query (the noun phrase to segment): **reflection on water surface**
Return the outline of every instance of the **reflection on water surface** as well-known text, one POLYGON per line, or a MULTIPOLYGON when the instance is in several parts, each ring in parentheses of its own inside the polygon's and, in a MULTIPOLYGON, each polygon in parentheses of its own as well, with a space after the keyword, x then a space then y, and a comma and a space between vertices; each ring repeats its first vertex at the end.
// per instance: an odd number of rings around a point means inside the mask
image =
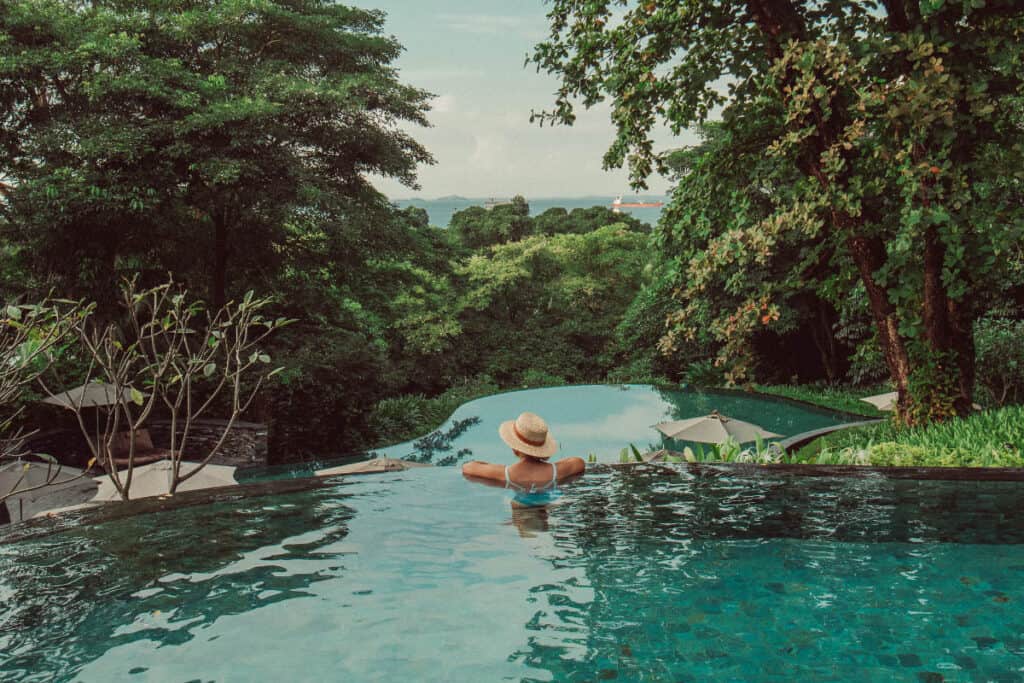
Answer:
POLYGON ((351 479, 315 490, 170 511, 85 527, 0 548, 0 678, 14 680, 293 680, 297 671, 310 680, 796 680, 932 680, 1013 680, 1024 658, 1024 527, 1019 520, 1024 491, 1019 484, 831 479, 697 475, 680 468, 644 466, 627 473, 598 469, 568 486, 561 504, 525 517, 513 511, 503 490, 467 484, 451 467, 351 479))
POLYGON ((666 390, 646 385, 583 385, 519 391, 495 395, 464 404, 438 429, 425 437, 379 450, 387 456, 446 465, 476 458, 493 462, 513 462, 511 454, 497 438, 498 425, 524 411, 534 412, 544 416, 560 446, 560 455, 584 457, 593 452, 601 462, 617 460, 621 449, 632 443, 643 449, 655 449, 667 444, 678 448, 682 444, 665 440, 652 426, 659 422, 701 416, 716 410, 725 415, 755 423, 783 437, 850 421, 850 416, 759 395, 687 390, 666 390))

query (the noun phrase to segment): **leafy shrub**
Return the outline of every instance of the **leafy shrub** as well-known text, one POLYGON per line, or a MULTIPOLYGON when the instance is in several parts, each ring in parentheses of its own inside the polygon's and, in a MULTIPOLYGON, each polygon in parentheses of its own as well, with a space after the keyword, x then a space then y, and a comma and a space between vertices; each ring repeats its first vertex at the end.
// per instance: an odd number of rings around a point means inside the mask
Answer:
POLYGON ((738 442, 731 437, 721 444, 696 444, 692 447, 684 447, 683 456, 687 462, 709 463, 720 462, 729 462, 771 464, 782 462, 784 458, 784 453, 777 443, 767 443, 758 438, 752 446, 745 448, 738 442))
POLYGON ((879 466, 919 466, 942 467, 1021 467, 1024 463, 1020 455, 1002 447, 989 445, 969 449, 959 448, 929 449, 922 447, 890 442, 873 445, 869 450, 870 465, 879 466))
POLYGON ((388 435, 404 435, 417 430, 424 422, 424 416, 429 410, 430 400, 421 394, 415 394, 383 399, 375 405, 370 417, 370 426, 376 436, 387 441, 388 435))
POLYGON ((376 403, 368 421, 373 434, 371 442, 376 446, 402 442, 426 435, 436 429, 462 404, 501 391, 500 387, 487 375, 480 375, 455 385, 436 397, 427 397, 421 394, 415 394, 386 398, 376 403))
POLYGON ((976 362, 977 380, 982 400, 993 405, 1004 405, 1024 402, 1024 321, 996 318, 983 318, 976 323, 974 332, 976 349, 976 362))
POLYGON ((660 384, 667 383, 665 378, 657 376, 654 370, 652 361, 648 358, 638 358, 627 364, 613 368, 606 374, 606 380, 610 383, 622 384, 635 383, 660 384))
POLYGON ((869 464, 877 466, 984 467, 1024 467, 1024 407, 1015 406, 972 415, 968 417, 915 429, 899 428, 889 422, 862 428, 840 431, 818 440, 801 450, 797 457, 800 461, 817 464, 869 464))
POLYGON ((540 369, 531 368, 522 373, 521 380, 521 384, 526 387, 563 386, 568 382, 562 377, 545 371, 540 369))
POLYGON ((709 387, 722 386, 725 382, 725 376, 721 369, 715 366, 711 360, 698 360, 690 363, 683 372, 683 382, 686 384, 699 387, 709 387))
POLYGON ((873 336, 858 344, 849 359, 849 368, 846 376, 853 385, 866 385, 881 382, 889 376, 889 372, 877 338, 873 336))

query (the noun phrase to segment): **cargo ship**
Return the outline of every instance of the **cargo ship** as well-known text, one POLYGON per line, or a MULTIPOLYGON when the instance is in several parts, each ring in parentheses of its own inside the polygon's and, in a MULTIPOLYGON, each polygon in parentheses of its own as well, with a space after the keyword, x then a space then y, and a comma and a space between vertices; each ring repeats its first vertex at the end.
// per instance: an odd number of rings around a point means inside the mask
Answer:
POLYGON ((613 212, 619 212, 623 209, 636 208, 659 208, 663 206, 664 202, 643 202, 639 201, 631 202, 627 202, 623 201, 623 196, 619 194, 612 203, 611 205, 613 212))

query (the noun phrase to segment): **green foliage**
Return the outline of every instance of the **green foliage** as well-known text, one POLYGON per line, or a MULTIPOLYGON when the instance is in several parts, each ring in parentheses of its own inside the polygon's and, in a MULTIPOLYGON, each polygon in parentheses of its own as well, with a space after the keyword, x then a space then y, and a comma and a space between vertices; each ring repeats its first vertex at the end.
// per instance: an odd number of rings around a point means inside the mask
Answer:
POLYGON ((543 370, 533 368, 529 368, 523 374, 520 381, 523 387, 530 387, 561 386, 567 384, 566 380, 560 376, 548 373, 543 370))
POLYGON ((663 375, 658 374, 651 359, 643 356, 641 352, 641 357, 635 359, 625 365, 613 367, 607 372, 605 379, 608 383, 619 384, 637 384, 668 385, 673 383, 663 375))
POLYGON ((682 380, 685 384, 696 387, 712 387, 721 386, 725 381, 724 373, 710 360, 706 359, 692 362, 688 364, 682 375, 682 380))
POLYGON ((679 185, 654 237, 666 267, 677 271, 676 305, 661 349, 675 355, 695 344, 713 342, 731 383, 749 382, 756 367, 755 343, 766 334, 787 334, 808 326, 827 378, 838 379, 844 373, 835 336, 836 321, 870 318, 892 381, 916 402, 904 411, 908 420, 940 419, 969 410, 972 388, 971 322, 1020 271, 1013 268, 1023 235, 1021 105, 1024 90, 1024 6, 1009 0, 936 4, 910 12, 910 3, 716 2, 554 0, 549 10, 550 38, 536 46, 532 61, 560 79, 553 110, 534 114, 542 122, 573 124, 576 108, 610 100, 616 135, 603 160, 609 168, 627 164, 637 187, 653 171, 676 171, 679 185), (700 128, 702 145, 669 156, 655 149, 650 134, 661 123, 676 131, 700 128), (937 355, 943 359, 940 379, 928 367, 910 376, 937 355), (721 111, 721 122, 707 125, 712 111, 721 111))
POLYGON ((639 289, 643 278, 645 236, 618 223, 584 234, 539 235, 477 251, 456 271, 464 286, 459 317, 466 343, 457 357, 474 371, 489 374, 506 386, 519 383, 528 370, 573 381, 600 381, 614 365, 615 328, 639 289))
POLYGON ((628 447, 620 449, 619 460, 620 464, 634 463, 640 463, 644 462, 642 455, 639 450, 634 444, 630 444, 628 447))
POLYGON ((515 196, 509 204, 501 204, 489 209, 476 206, 455 213, 450 220, 449 229, 456 240, 466 249, 477 249, 521 240, 533 232, 532 220, 529 215, 529 206, 523 196, 515 196))
POLYGON ((624 224, 631 230, 638 232, 649 232, 649 226, 628 214, 616 213, 609 208, 600 206, 596 206, 588 208, 575 208, 568 212, 563 208, 552 208, 533 218, 533 234, 542 235, 573 234, 586 234, 606 226, 614 224, 624 224))
POLYGON ((400 122, 424 124, 429 94, 399 83, 391 66, 402 46, 382 33, 383 14, 315 0, 187 3, 140 0, 101 5, 13 0, 0 12, 0 61, 6 86, 0 99, 0 172, 11 188, 3 208, 29 251, 33 270, 58 278, 63 289, 109 300, 110 283, 138 270, 161 275, 169 271, 209 291, 214 306, 254 285, 266 291, 265 277, 280 273, 281 257, 302 249, 304 240, 332 239, 353 214, 386 216, 386 205, 366 177, 373 173, 412 183, 416 164, 431 161, 426 151, 395 125, 400 122))
POLYGON ((867 388, 820 385, 752 385, 753 391, 779 396, 817 405, 826 408, 872 418, 887 417, 892 414, 879 411, 872 405, 860 399, 867 396, 892 390, 882 384, 867 388))
POLYGON ((457 384, 436 397, 428 398, 421 394, 400 396, 383 399, 376 404, 369 418, 369 424, 374 436, 373 447, 402 442, 427 434, 436 429, 462 404, 500 391, 499 386, 488 376, 478 376, 457 384))
POLYGON ((977 355, 977 380, 987 404, 995 405, 1014 404, 1024 402, 1024 321, 999 318, 986 318, 979 319, 975 326, 974 338, 977 355))
POLYGON ((933 351, 918 351, 919 360, 909 378, 910 400, 908 406, 896 411, 895 418, 910 425, 917 425, 943 421, 957 414, 954 404, 956 373, 950 369, 955 363, 955 359, 950 354, 933 351))
MULTIPOLYGON (((698 463, 734 462, 739 463, 772 464, 782 462, 786 455, 776 443, 767 443, 758 437, 753 445, 745 448, 731 436, 724 442, 717 444, 695 444, 691 447, 687 445, 682 454, 682 459, 687 462, 698 463)), ((673 462, 667 458, 665 462, 673 462)))
POLYGON ((914 428, 899 428, 890 423, 836 432, 818 440, 801 450, 797 457, 797 461, 818 464, 867 464, 882 466, 1024 467, 1024 407, 1014 406, 979 413, 937 424, 914 428))

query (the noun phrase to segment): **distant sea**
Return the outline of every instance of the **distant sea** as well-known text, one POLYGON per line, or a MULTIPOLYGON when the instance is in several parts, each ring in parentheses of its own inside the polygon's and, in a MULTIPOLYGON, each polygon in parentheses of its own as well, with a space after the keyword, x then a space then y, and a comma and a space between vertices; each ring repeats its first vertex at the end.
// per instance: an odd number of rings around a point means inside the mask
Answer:
MULTIPOLYGON (((393 200, 401 208, 412 206, 423 208, 427 211, 432 226, 448 227, 451 218, 454 213, 472 206, 483 206, 489 198, 443 197, 436 199, 426 199, 416 198, 393 200)), ((527 198, 531 215, 538 215, 551 208, 563 208, 569 211, 576 208, 589 208, 595 206, 610 207, 616 197, 610 196, 527 198)), ((659 218, 663 208, 635 208, 621 210, 632 216, 653 226, 659 218)), ((659 201, 667 203, 667 198, 661 195, 627 195, 622 198, 625 202, 637 201, 652 202, 659 201)), ((494 198, 500 201, 506 201, 510 198, 494 198)))

